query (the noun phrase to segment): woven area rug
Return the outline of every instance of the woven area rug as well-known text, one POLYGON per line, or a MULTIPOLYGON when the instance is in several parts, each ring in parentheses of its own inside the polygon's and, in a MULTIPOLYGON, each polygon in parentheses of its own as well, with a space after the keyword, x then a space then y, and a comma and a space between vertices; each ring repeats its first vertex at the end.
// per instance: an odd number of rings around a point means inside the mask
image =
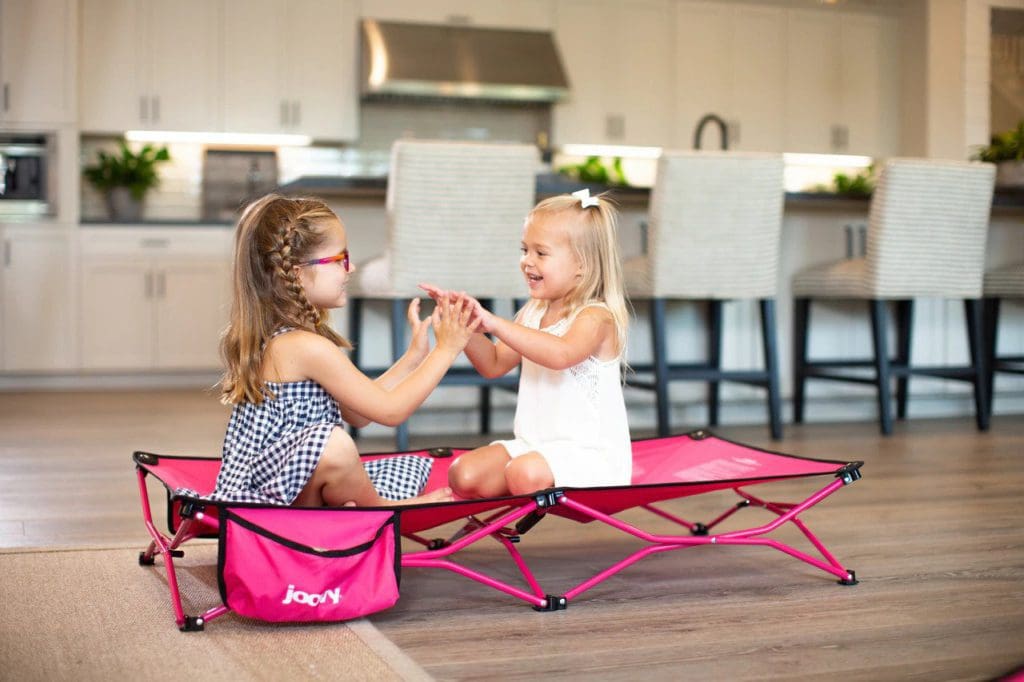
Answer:
MULTIPOLYGON (((348 623, 277 625, 244 619, 228 614, 208 623, 204 632, 181 633, 175 625, 163 566, 139 567, 137 549, 0 552, 0 678, 19 681, 122 679, 162 680, 179 679, 279 680, 429 680, 425 672, 365 620, 348 623)), ((219 604, 216 582, 216 544, 193 544, 176 565, 186 613, 193 614, 219 604)))

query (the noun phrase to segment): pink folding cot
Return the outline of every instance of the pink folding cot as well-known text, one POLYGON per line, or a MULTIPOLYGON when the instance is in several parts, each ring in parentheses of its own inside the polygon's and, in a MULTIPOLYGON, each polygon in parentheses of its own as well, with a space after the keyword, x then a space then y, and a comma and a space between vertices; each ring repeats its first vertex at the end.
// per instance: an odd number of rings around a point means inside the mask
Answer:
MULTIPOLYGON (((229 612, 266 621, 332 621, 353 618, 385 609, 397 602, 402 568, 438 568, 451 571, 520 599, 542 611, 559 610, 586 591, 648 555, 700 545, 760 545, 776 549, 838 578, 840 585, 857 584, 855 572, 844 567, 802 521, 801 514, 860 477, 861 463, 804 458, 750 447, 699 430, 690 434, 634 441, 633 485, 596 488, 554 488, 522 496, 391 507, 304 508, 213 502, 202 497, 214 489, 220 459, 133 453, 144 518, 153 542, 138 556, 141 565, 153 565, 158 554, 164 562, 176 624, 184 631, 202 630, 206 622, 229 612), (524 534, 547 514, 583 523, 597 521, 644 541, 646 545, 560 594, 546 593, 516 547, 524 534), (218 537, 218 582, 221 604, 193 617, 184 613, 175 572, 175 558, 183 556, 182 545, 196 537, 218 537), (519 587, 454 561, 452 556, 485 538, 493 538, 505 547, 526 583, 519 587), (741 498, 708 523, 691 522, 654 506, 656 502, 730 489, 741 498), (775 481, 815 477, 830 477, 800 502, 774 502, 752 495, 747 488, 775 481), (650 533, 613 515, 639 507, 681 526, 680 534, 650 533), (713 532, 721 522, 748 505, 772 512, 771 521, 740 530, 713 532), (159 531, 154 522, 147 492, 146 475, 152 475, 167 488, 167 532, 159 531), (766 535, 786 524, 794 524, 820 554, 819 558, 766 535), (423 532, 457 521, 464 522, 449 539, 426 539, 423 532), (423 546, 417 551, 402 551, 402 537, 423 546)), ((368 458, 416 455, 433 459, 427 490, 446 486, 449 465, 463 450, 437 448, 415 452, 364 455, 368 458)))

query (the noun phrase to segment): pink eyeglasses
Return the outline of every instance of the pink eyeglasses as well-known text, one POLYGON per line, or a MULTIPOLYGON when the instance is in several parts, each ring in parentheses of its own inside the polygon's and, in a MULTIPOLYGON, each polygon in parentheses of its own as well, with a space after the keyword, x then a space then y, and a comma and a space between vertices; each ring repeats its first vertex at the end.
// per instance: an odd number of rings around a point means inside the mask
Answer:
POLYGON ((341 262, 346 272, 350 272, 350 257, 348 249, 344 249, 340 254, 333 256, 307 261, 300 264, 302 266, 306 266, 341 262))

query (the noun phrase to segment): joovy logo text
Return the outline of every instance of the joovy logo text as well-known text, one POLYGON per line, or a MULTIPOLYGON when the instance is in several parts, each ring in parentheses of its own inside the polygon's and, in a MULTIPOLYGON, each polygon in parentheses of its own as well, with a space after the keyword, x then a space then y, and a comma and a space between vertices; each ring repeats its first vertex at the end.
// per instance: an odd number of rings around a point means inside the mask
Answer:
POLYGON ((310 606, 315 607, 325 602, 329 599, 335 605, 339 604, 341 598, 340 587, 325 591, 319 594, 312 594, 296 589, 290 584, 282 604, 286 605, 293 602, 310 606))

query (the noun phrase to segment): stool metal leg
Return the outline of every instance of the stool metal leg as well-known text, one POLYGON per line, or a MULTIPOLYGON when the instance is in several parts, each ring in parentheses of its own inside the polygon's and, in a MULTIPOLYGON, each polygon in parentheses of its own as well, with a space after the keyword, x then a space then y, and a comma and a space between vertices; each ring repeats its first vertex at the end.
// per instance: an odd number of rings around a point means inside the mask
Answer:
POLYGON ((764 299, 759 301, 761 316, 764 357, 767 376, 768 408, 771 433, 773 439, 778 440, 783 437, 781 414, 781 401, 779 383, 778 358, 775 316, 775 299, 764 299))
POLYGON ((982 312, 980 299, 967 299, 964 301, 972 371, 972 382, 974 390, 975 412, 977 428, 981 431, 986 431, 989 427, 989 401, 987 397, 988 378, 986 371, 985 353, 982 335, 982 312))
POLYGON ((656 397, 657 423, 658 436, 669 436, 670 427, 669 422, 668 374, 666 324, 666 308, 665 299, 658 298, 650 300, 650 310, 655 391, 656 397))
MULTIPOLYGON (((359 368, 361 361, 361 340, 362 322, 363 300, 359 298, 354 298, 348 302, 348 338, 353 347, 350 356, 352 362, 355 367, 359 368)), ((347 430, 353 439, 358 438, 358 429, 350 425, 347 430)))
POLYGON ((802 423, 804 416, 804 406, 806 379, 806 368, 810 310, 810 298, 795 298, 794 302, 793 347, 793 417, 794 423, 802 423))
MULTIPOLYGON (((896 360, 899 366, 909 368, 912 342, 914 300, 901 300, 896 302, 897 346, 897 355, 896 360)), ((909 388, 909 374, 901 374, 897 379, 897 419, 906 419, 909 388)))
MULTIPOLYGON (((393 362, 397 361, 405 351, 405 326, 406 322, 405 301, 401 299, 393 299, 391 303, 390 320, 391 327, 390 331, 393 362)), ((409 440, 408 425, 406 421, 396 427, 395 431, 396 447, 398 451, 409 450, 409 440)))
MULTIPOLYGON (((707 345, 708 365, 716 374, 721 368, 721 350, 723 301, 713 299, 708 301, 707 338, 707 345)), ((720 384, 718 380, 713 379, 708 382, 707 392, 708 408, 708 423, 712 426, 717 426, 719 422, 720 384)))
POLYGON ((996 367, 996 359, 998 344, 998 328, 1000 305, 1000 298, 985 298, 983 304, 983 337, 985 345, 986 379, 987 412, 990 418, 993 411, 994 395, 994 375, 996 367))
POLYGON ((892 420, 890 386, 891 375, 888 351, 887 336, 887 312, 885 300, 869 300, 873 338, 874 355, 876 374, 877 396, 881 431, 883 435, 890 435, 892 431, 892 420))
MULTIPOLYGON (((480 408, 479 423, 479 430, 480 434, 486 434, 491 432, 491 387, 487 385, 482 385, 479 389, 479 404, 480 408)), ((478 299, 482 305, 489 310, 493 310, 493 299, 485 298, 478 299)))

